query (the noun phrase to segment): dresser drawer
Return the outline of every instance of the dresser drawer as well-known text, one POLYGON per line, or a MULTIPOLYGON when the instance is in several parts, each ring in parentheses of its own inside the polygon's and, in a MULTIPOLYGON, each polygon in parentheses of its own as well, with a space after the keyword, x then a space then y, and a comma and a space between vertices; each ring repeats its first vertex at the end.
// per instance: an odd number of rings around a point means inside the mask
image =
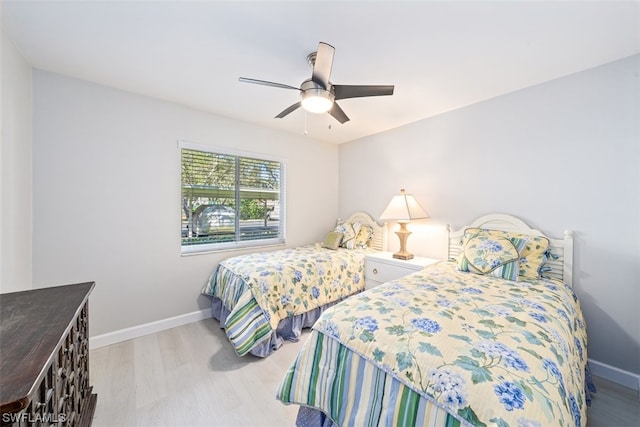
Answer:
POLYGON ((365 272, 365 277, 367 280, 371 280, 382 283, 399 278, 420 270, 420 267, 413 268, 409 268, 405 266, 399 266, 372 260, 367 260, 365 272))
POLYGON ((365 268, 365 284, 366 290, 386 282, 400 278, 421 270, 430 265, 438 261, 437 259, 421 257, 416 257, 410 260, 401 260, 394 258, 392 253, 388 252, 378 252, 366 255, 365 268))

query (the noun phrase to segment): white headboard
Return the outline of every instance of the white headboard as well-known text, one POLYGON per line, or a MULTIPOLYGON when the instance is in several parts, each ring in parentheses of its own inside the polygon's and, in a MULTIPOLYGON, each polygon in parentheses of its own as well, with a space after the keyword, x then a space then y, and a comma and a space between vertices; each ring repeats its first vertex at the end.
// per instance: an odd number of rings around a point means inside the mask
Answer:
POLYGON ((556 259, 550 259, 544 264, 552 270, 545 273, 545 276, 557 278, 572 286, 573 254, 573 233, 568 230, 564 232, 564 238, 560 239, 555 239, 548 236, 536 229, 533 229, 521 220, 513 216, 505 214, 489 214, 476 219, 473 223, 456 231, 449 230, 448 259, 455 258, 462 252, 462 240, 464 232, 467 228, 476 228, 493 229, 546 237, 550 242, 551 253, 557 257, 556 259))
POLYGON ((369 244, 370 248, 375 250, 380 251, 387 247, 387 228, 379 224, 368 214, 362 211, 357 211, 348 218, 346 220, 338 219, 338 223, 349 222, 358 222, 364 225, 372 226, 373 232, 373 237, 369 244))

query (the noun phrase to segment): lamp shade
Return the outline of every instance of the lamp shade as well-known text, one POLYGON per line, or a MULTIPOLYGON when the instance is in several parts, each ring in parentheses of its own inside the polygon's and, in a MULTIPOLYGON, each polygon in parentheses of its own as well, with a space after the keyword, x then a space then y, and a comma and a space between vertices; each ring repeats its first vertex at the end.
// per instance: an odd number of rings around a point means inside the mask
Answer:
POLYGON ((401 194, 394 196, 380 217, 381 220, 393 220, 397 222, 409 222, 416 219, 430 218, 424 210, 418 203, 412 195, 406 194, 404 189, 401 189, 401 194))

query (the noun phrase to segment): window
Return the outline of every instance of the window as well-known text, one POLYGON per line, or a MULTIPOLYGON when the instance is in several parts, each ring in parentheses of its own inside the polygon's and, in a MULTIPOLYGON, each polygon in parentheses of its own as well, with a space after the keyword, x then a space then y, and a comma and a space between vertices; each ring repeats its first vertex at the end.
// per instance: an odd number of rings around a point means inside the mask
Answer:
POLYGON ((284 162, 276 159, 267 159, 264 155, 242 154, 212 147, 180 142, 181 160, 181 218, 182 252, 187 253, 251 246, 284 243, 284 162))

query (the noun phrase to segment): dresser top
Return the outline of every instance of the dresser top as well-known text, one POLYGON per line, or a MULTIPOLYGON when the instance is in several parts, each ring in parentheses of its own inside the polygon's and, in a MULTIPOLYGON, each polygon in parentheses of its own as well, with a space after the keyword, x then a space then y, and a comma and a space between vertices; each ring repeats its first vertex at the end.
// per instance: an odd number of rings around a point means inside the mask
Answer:
POLYGON ((32 388, 43 374, 58 346, 85 302, 94 286, 94 281, 79 284, 51 287, 10 293, 0 294, 0 410, 14 412, 21 409, 26 403, 32 388))

